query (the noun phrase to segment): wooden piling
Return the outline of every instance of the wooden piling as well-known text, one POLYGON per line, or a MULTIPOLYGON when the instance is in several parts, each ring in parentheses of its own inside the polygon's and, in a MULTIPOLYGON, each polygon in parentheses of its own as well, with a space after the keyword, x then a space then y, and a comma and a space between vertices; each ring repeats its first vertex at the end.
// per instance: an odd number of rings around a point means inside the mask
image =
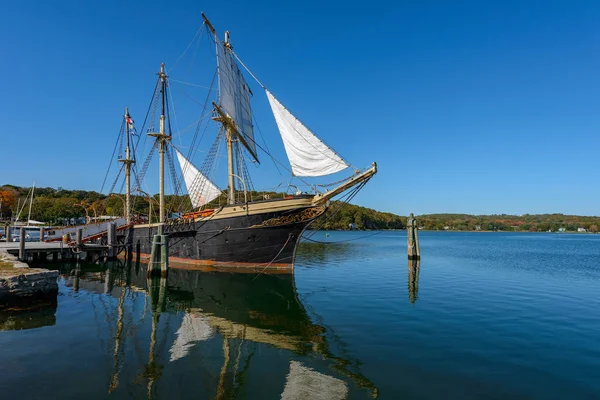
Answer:
POLYGON ((82 228, 78 228, 76 232, 76 244, 78 249, 81 249, 83 244, 83 230, 82 228))
POLYGON ((40 242, 44 242, 45 230, 45 228, 44 227, 40 227, 40 242))
POLYGON ((420 250, 418 237, 418 233, 417 222, 412 212, 407 220, 407 226, 408 248, 408 259, 420 259, 420 250))
POLYGON ((112 261, 115 257, 116 235, 116 225, 112 222, 111 222, 107 224, 107 241, 108 249, 107 258, 112 261))
POLYGON ((11 226, 8 224, 6 224, 5 227, 5 238, 7 243, 12 241, 11 226))
POLYGON ((159 276, 166 277, 168 272, 168 236, 163 234, 163 225, 159 225, 157 234, 153 236, 151 255, 148 267, 147 276, 152 277, 159 276))
POLYGON ((22 261, 26 261, 25 254, 25 242, 26 232, 23 226, 20 228, 20 232, 19 255, 19 260, 22 261))

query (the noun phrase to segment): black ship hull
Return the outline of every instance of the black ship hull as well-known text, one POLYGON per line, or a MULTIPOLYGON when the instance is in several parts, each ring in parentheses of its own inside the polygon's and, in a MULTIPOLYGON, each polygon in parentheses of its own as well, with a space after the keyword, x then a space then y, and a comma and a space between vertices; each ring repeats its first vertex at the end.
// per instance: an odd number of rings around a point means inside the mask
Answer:
MULTIPOLYGON (((268 211, 263 213, 236 215, 229 217, 214 218, 208 217, 203 219, 170 221, 163 226, 163 234, 168 237, 169 262, 173 264, 194 265, 222 268, 292 271, 297 245, 304 230, 320 215, 326 210, 324 206, 308 206, 293 209, 268 211)), ((149 258, 152 251, 153 237, 159 233, 159 225, 137 225, 129 229, 134 255, 138 254, 141 259, 149 258)))

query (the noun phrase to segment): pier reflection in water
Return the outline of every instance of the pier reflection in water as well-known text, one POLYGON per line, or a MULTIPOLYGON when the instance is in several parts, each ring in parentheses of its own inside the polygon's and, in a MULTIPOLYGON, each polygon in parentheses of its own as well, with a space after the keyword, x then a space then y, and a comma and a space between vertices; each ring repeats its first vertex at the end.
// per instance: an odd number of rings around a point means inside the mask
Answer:
POLYGON ((55 315, 57 310, 57 301, 55 297, 51 299, 42 299, 34 302, 34 303, 21 306, 17 305, 12 306, 7 309, 0 309, 0 331, 18 330, 22 330, 38 328, 46 326, 52 326, 56 324, 56 319, 55 315))
MULTIPOLYGON (((312 322, 296 291, 293 275, 269 275, 218 273, 184 269, 170 269, 168 278, 147 280, 145 266, 117 262, 103 265, 85 264, 65 264, 56 266, 62 274, 59 297, 60 309, 68 307, 71 312, 57 313, 56 322, 59 326, 82 324, 77 328, 86 334, 88 357, 97 367, 96 377, 73 392, 92 398, 104 398, 108 392, 114 398, 146 397, 151 398, 225 398, 344 399, 353 393, 362 397, 377 397, 377 390, 368 378, 361 374, 356 361, 336 356, 329 349, 325 328, 312 322), (76 318, 90 312, 92 317, 76 318)), ((86 381, 75 360, 70 361, 62 354, 62 359, 50 358, 42 361, 55 366, 58 371, 86 381)), ((34 371, 28 370, 28 379, 36 377, 34 371)), ((31 389, 31 395, 41 392, 31 389)))

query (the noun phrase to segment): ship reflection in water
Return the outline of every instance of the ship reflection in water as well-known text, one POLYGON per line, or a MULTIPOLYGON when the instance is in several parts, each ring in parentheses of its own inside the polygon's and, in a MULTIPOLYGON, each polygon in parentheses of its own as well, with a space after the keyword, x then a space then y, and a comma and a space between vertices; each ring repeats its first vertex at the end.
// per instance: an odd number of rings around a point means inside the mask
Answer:
MULTIPOLYGON (((298 298, 293 275, 237 274, 171 268, 168 278, 147 280, 145 266, 116 263, 108 266, 86 265, 60 265, 63 278, 61 294, 82 304, 88 299, 95 321, 89 332, 89 345, 101 349, 102 365, 109 365, 105 372, 103 393, 111 393, 112 398, 146 397, 151 398, 218 398, 344 399, 351 395, 362 393, 359 397, 376 398, 379 392, 371 381, 360 373, 358 361, 334 354, 328 342, 337 340, 333 334, 330 339, 324 327, 314 323, 298 298)), ((62 322, 59 314, 57 326, 62 322)))

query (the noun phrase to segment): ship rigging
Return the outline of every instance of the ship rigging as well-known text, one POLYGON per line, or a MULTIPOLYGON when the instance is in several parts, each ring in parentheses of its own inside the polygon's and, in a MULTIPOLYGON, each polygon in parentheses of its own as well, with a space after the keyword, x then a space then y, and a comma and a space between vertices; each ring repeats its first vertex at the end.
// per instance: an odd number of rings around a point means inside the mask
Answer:
POLYGON ((129 228, 129 243, 137 243, 141 248, 141 254, 149 254, 153 234, 167 234, 169 242, 169 257, 177 262, 240 265, 256 268, 290 269, 293 265, 296 247, 304 230, 327 209, 332 198, 345 192, 353 196, 377 171, 376 163, 364 170, 355 169, 353 175, 332 184, 332 189, 322 192, 316 184, 308 183, 306 179, 331 175, 347 169, 352 165, 319 138, 285 107, 241 60, 234 51, 228 30, 222 42, 213 26, 203 14, 203 25, 192 41, 201 39, 204 31, 214 47, 217 64, 187 156, 173 142, 171 112, 174 108, 170 91, 170 79, 165 68, 165 64, 161 64, 155 89, 142 129, 152 141, 150 150, 142 167, 138 172, 135 156, 142 135, 134 135, 133 120, 126 109, 118 142, 125 143, 125 157, 120 159, 122 166, 110 190, 114 190, 122 171, 125 171, 125 214, 129 228), (259 164, 259 149, 309 189, 305 192, 290 183, 288 187, 296 188, 294 194, 275 199, 265 195, 257 199, 247 163, 259 164), (290 167, 272 157, 265 140, 264 146, 258 143, 255 136, 255 119, 251 105, 252 91, 244 77, 244 69, 264 91, 280 134, 290 167), (140 194, 146 194, 142 187, 153 156, 158 151, 158 201, 148 194, 148 201, 157 203, 158 217, 154 222, 150 216, 147 225, 133 219, 133 210, 140 194), (191 161, 208 127, 208 120, 214 121, 219 131, 200 168, 195 167, 191 161), (218 158, 223 141, 225 145, 227 164, 227 189, 223 192, 216 183, 218 158), (165 195, 165 163, 170 170, 171 185, 175 196, 165 195), (176 158, 182 174, 180 179, 173 165, 176 158), (189 197, 178 196, 183 184, 187 190, 189 197), (157 131, 155 125, 157 109, 159 113, 157 131), (215 100, 210 98, 215 90, 218 94, 215 100))

